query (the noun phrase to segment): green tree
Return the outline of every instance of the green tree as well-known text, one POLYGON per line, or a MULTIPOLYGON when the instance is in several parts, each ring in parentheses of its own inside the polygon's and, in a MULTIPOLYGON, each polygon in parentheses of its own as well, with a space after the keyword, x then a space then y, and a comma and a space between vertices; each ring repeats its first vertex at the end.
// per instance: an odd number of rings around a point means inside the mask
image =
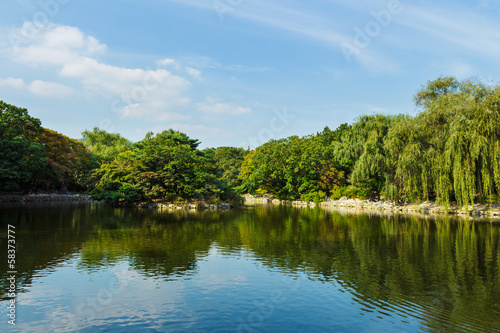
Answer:
POLYGON ((338 187, 345 183, 345 176, 339 165, 334 158, 332 142, 337 134, 326 128, 323 132, 313 135, 300 138, 295 136, 279 140, 271 140, 256 149, 246 156, 241 169, 240 177, 243 181, 243 186, 251 193, 270 193, 281 199, 293 199, 302 197, 304 200, 321 201, 338 187))
POLYGON ((177 197, 187 198, 196 197, 202 197, 212 191, 217 191, 214 187, 215 179, 215 170, 207 157, 197 149, 199 142, 189 138, 186 134, 171 130, 157 134, 154 138, 151 132, 147 137, 136 145, 140 148, 141 158, 136 171, 137 186, 144 192, 147 197, 158 197, 162 198, 177 197))
POLYGON ((416 104, 422 109, 415 118, 407 117, 399 119, 389 131, 385 147, 388 154, 388 181, 394 197, 406 199, 435 199, 439 202, 446 205, 455 199, 461 206, 489 200, 499 194, 500 187, 500 131, 499 127, 500 113, 500 88, 469 81, 458 82, 455 78, 444 77, 428 83, 415 97, 416 104))
POLYGON ((212 154, 206 154, 214 159, 217 170, 217 176, 229 186, 233 188, 239 188, 242 184, 241 179, 239 179, 239 176, 244 158, 248 153, 248 151, 242 148, 228 147, 219 147, 214 149, 212 154))
POLYGON ((160 199, 164 200, 187 199, 230 200, 237 197, 229 186, 217 178, 217 171, 214 161, 208 156, 197 148, 199 144, 198 140, 189 138, 186 134, 171 129, 157 134, 148 133, 144 139, 134 144, 132 150, 121 153, 110 163, 105 163, 94 174, 97 179, 97 186, 92 192, 94 196, 104 198, 116 198, 120 201, 134 200, 141 197, 150 200, 160 199))
POLYGON ((42 154, 43 146, 38 141, 38 136, 42 131, 40 119, 29 116, 27 109, 16 107, 0 100, 0 190, 16 190, 25 188, 30 186, 33 173, 40 168, 47 164, 42 154))
POLYGON ((131 149, 132 145, 130 141, 123 137, 119 134, 115 133, 109 133, 103 130, 96 127, 91 131, 87 130, 81 133, 84 139, 83 142, 93 154, 97 156, 101 161, 110 162, 120 153, 131 149))

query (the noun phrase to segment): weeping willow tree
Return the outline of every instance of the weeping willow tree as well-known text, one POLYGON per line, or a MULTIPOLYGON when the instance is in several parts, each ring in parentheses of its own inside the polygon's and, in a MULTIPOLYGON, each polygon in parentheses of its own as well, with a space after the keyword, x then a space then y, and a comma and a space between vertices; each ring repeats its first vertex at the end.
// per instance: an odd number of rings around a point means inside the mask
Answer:
POLYGON ((376 115, 372 116, 361 116, 352 128, 356 138, 357 143, 352 146, 358 146, 357 156, 356 161, 353 166, 352 173, 350 178, 353 185, 363 188, 380 191, 383 189, 384 183, 386 176, 386 154, 384 146, 384 139, 392 123, 396 118, 392 116, 376 115))
POLYGON ((425 199, 436 199, 439 203, 447 205, 451 201, 456 201, 461 206, 492 200, 500 191, 500 86, 493 87, 470 81, 458 82, 455 78, 445 77, 431 82, 415 96, 416 105, 422 108, 416 118, 402 117, 397 120, 390 129, 385 140, 385 149, 387 153, 387 167, 389 171, 386 180, 386 195, 393 198, 406 200, 425 199))

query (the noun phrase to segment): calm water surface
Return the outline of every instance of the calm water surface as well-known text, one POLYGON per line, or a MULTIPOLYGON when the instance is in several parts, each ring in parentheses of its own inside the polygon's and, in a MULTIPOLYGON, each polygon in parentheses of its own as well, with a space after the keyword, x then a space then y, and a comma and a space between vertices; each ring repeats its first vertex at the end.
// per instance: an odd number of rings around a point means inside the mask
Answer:
POLYGON ((436 220, 411 217, 382 217, 366 215, 348 215, 316 209, 299 210, 289 207, 254 207, 226 212, 170 213, 147 210, 118 209, 96 204, 81 205, 0 207, 1 290, 0 299, 0 331, 27 332, 500 332, 500 224, 443 218, 436 220), (17 272, 16 327, 8 325, 7 238, 7 224, 16 226, 16 268, 17 272))

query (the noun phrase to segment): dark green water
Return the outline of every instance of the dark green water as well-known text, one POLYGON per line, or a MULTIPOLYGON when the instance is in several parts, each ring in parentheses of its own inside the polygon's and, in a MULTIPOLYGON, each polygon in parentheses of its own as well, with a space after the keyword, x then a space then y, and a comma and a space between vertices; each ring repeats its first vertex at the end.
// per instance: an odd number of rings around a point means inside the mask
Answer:
POLYGON ((316 209, 297 210, 290 207, 254 207, 226 212, 211 212, 170 214, 148 210, 113 209, 104 205, 85 205, 0 207, 1 288, 0 309, 0 332, 27 332, 434 332, 500 332, 500 224, 447 219, 421 219, 413 217, 381 217, 366 215, 348 215, 316 209), (7 224, 16 226, 16 327, 8 324, 8 308, 7 224))

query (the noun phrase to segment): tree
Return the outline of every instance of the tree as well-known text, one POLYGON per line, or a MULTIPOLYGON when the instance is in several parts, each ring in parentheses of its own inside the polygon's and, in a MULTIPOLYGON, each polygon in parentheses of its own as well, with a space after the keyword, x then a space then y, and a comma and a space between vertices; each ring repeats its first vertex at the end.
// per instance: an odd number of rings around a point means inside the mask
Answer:
POLYGON ((81 133, 84 138, 84 143, 93 154, 97 156, 100 161, 109 162, 111 161, 120 153, 131 149, 132 145, 130 141, 116 133, 109 133, 96 127, 91 131, 87 130, 81 133))
POLYGON ((208 148, 203 150, 203 152, 206 156, 214 161, 217 171, 217 177, 222 181, 226 182, 229 187, 236 188, 241 186, 242 182, 239 178, 241 167, 245 157, 249 151, 242 148, 230 147, 219 147, 217 148, 208 148))
POLYGON ((48 189, 75 190, 85 190, 87 185, 87 180, 90 175, 91 170, 98 167, 98 163, 89 150, 87 150, 81 142, 77 141, 50 129, 43 128, 39 137, 40 143, 44 146, 42 154, 47 161, 44 167, 37 170, 33 176, 33 183, 38 186, 48 189))
POLYGON ((0 101, 0 190, 18 190, 29 186, 34 172, 45 165, 46 161, 42 155, 43 147, 38 141, 37 137, 42 130, 40 120, 29 116, 27 109, 17 107, 0 101))
POLYGON ((326 128, 323 132, 314 135, 302 137, 293 136, 285 139, 277 140, 271 140, 257 148, 246 156, 241 169, 240 177, 243 181, 243 186, 251 193, 270 193, 281 199, 294 199, 302 197, 304 200, 321 201, 333 190, 345 183, 345 175, 334 158, 332 142, 338 134, 326 128))
POLYGON ((370 192, 375 191, 379 193, 384 189, 386 177, 386 152, 384 148, 384 143, 385 139, 394 117, 381 115, 376 115, 372 116, 363 116, 353 125, 352 129, 358 136, 361 140, 362 144, 362 149, 360 154, 353 167, 351 178, 352 183, 357 186, 370 192))
POLYGON ((453 78, 440 78, 431 82, 416 95, 415 100, 421 111, 415 118, 402 118, 390 129, 386 143, 390 173, 388 179, 396 197, 407 199, 434 199, 445 205, 454 200, 461 206, 489 200, 500 193, 500 173, 499 169, 500 155, 500 88, 487 86, 481 83, 466 81, 459 82, 453 78))
POLYGON ((128 199, 134 200, 141 197, 150 200, 163 199, 161 200, 190 199, 228 200, 236 198, 233 192, 224 182, 217 178, 217 171, 214 161, 203 152, 197 149, 199 141, 190 138, 185 134, 171 129, 157 134, 148 133, 144 139, 133 145, 132 150, 121 153, 110 163, 103 163, 100 169, 94 174, 97 179, 97 185, 92 194, 97 197, 117 198, 124 201, 128 199))

